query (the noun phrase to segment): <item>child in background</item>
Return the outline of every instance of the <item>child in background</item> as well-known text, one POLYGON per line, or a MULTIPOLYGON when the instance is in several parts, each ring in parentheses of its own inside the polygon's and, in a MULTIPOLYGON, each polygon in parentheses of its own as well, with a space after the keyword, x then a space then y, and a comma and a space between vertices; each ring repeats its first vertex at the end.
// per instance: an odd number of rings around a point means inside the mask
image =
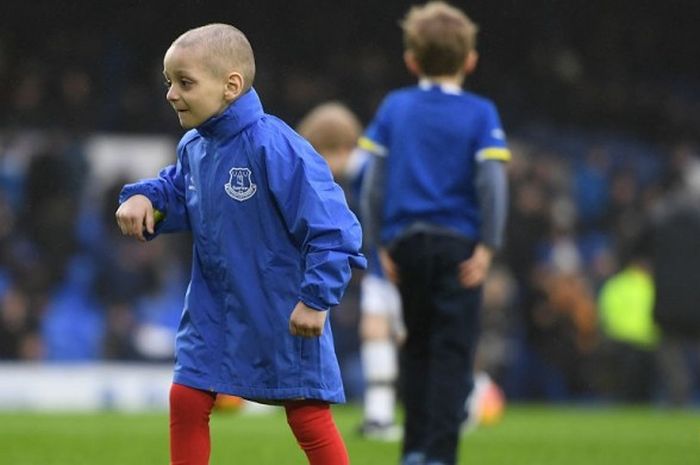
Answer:
POLYGON ((160 233, 192 231, 194 244, 192 273, 176 341, 175 374, 170 396, 171 464, 176 465, 207 465, 210 453, 209 417, 217 392, 284 406, 291 429, 312 465, 349 464, 346 448, 333 420, 329 405, 345 400, 327 312, 339 303, 351 275, 351 267, 366 267, 361 251, 361 230, 338 185, 334 183, 328 167, 308 143, 279 119, 264 113, 258 94, 252 87, 255 65, 252 49, 244 33, 227 24, 211 24, 185 32, 173 42, 164 56, 164 74, 168 88, 166 96, 186 132, 177 147, 177 163, 162 170, 159 177, 124 186, 116 216, 121 232, 145 242, 160 233))
POLYGON ((434 1, 410 9, 403 22, 406 67, 419 78, 418 85, 394 91, 385 98, 359 145, 376 155, 369 171, 362 215, 368 246, 378 245, 385 274, 400 287, 407 338, 400 350, 400 377, 405 414, 402 465, 452 465, 456 464, 460 431, 465 415, 465 401, 473 386, 474 355, 477 344, 482 285, 488 273, 493 255, 502 245, 507 206, 507 181, 503 162, 510 158, 496 108, 491 101, 461 89, 465 78, 474 70, 477 60, 475 47, 476 27, 462 11, 441 1, 434 1))
MULTIPOLYGON (((398 372, 397 347, 403 337, 400 298, 396 287, 383 276, 376 249, 368 252, 368 271, 363 274, 360 285, 360 351, 365 387, 363 403, 363 421, 359 432, 364 438, 386 441, 400 440, 401 430, 395 422, 396 392, 396 381, 398 372)), ((336 102, 327 102, 314 107, 300 122, 297 129, 327 161, 336 180, 345 190, 351 207, 359 208, 359 191, 370 157, 367 152, 356 147, 361 133, 361 125, 356 115, 343 104, 336 102)))

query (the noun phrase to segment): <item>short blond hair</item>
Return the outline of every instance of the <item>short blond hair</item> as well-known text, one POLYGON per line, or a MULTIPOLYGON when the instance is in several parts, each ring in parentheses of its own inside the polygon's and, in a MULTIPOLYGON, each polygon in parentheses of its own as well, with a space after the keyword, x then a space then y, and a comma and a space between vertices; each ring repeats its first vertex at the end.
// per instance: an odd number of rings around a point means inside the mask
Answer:
POLYGON ((475 50, 478 27, 463 11, 442 1, 430 1, 424 5, 412 7, 400 23, 403 30, 404 47, 413 53, 422 71, 428 76, 439 76, 455 74, 461 69, 468 54, 475 50))
POLYGON ((298 124, 297 131, 310 142, 313 147, 321 154, 342 149, 350 150, 355 147, 362 131, 361 123, 354 113, 346 106, 339 102, 333 101, 319 105, 309 112, 298 124))
POLYGON ((217 75, 224 75, 232 71, 238 72, 242 75, 244 83, 243 92, 247 91, 252 86, 255 76, 256 67, 252 48, 246 36, 238 29, 231 25, 219 23, 214 23, 189 30, 181 35, 172 43, 171 47, 198 47, 207 66, 217 75))

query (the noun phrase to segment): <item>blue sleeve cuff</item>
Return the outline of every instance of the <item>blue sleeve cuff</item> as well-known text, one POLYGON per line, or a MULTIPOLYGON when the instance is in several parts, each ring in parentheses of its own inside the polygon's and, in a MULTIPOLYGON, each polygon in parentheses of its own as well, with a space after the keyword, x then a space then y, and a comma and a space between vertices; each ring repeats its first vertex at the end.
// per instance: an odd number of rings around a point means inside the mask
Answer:
POLYGON ((327 311, 331 308, 328 306, 323 304, 316 300, 310 298, 306 296, 302 296, 298 299, 309 307, 315 309, 313 310, 322 311, 327 311))
POLYGON ((119 196, 119 202, 120 204, 124 202, 130 197, 140 194, 146 196, 151 202, 154 208, 161 211, 166 211, 166 205, 162 204, 160 197, 157 194, 156 187, 147 182, 138 182, 140 183, 127 184, 122 189, 119 196))
MULTIPOLYGON (((118 200, 120 204, 124 203, 127 199, 135 195, 143 195, 150 200, 155 210, 162 212, 165 210, 165 205, 162 205, 157 194, 154 186, 146 182, 137 182, 139 183, 128 184, 124 186, 120 192, 118 200)), ((158 221, 155 226, 153 235, 145 231, 144 232, 144 237, 148 242, 158 236, 164 222, 165 221, 158 221)))

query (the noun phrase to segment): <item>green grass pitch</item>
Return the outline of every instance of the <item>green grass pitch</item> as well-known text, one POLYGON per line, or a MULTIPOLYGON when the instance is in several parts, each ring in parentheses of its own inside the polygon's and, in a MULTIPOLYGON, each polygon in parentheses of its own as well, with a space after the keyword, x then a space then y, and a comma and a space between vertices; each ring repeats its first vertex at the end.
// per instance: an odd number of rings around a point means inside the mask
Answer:
MULTIPOLYGON (((700 464, 700 412, 643 408, 591 408, 509 405, 503 420, 495 426, 483 427, 463 437, 459 463, 479 465, 685 465, 700 464)), ((168 463, 167 417, 165 413, 135 414, 110 413, 82 414, 46 414, 15 412, 0 413, 0 465, 164 465, 168 463)), ((283 413, 279 410, 269 415, 253 415, 217 413, 212 418, 212 465, 303 465, 307 463, 288 429, 283 413)), ((334 407, 334 415, 347 443, 353 465, 394 465, 398 463, 399 444, 364 441, 354 433, 361 415, 358 406, 334 407)))

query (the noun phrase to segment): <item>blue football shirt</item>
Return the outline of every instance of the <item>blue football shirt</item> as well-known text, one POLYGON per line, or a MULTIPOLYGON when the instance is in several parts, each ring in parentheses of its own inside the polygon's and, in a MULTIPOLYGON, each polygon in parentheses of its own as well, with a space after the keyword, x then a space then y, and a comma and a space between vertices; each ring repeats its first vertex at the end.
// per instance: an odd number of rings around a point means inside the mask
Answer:
POLYGON ((475 183, 476 163, 486 160, 508 161, 510 157, 497 109, 490 100, 458 88, 422 81, 419 85, 394 91, 386 97, 360 141, 360 147, 378 156, 386 157, 385 167, 384 200, 381 230, 381 242, 388 243, 412 224, 422 222, 450 229, 478 241, 481 218, 475 183))

